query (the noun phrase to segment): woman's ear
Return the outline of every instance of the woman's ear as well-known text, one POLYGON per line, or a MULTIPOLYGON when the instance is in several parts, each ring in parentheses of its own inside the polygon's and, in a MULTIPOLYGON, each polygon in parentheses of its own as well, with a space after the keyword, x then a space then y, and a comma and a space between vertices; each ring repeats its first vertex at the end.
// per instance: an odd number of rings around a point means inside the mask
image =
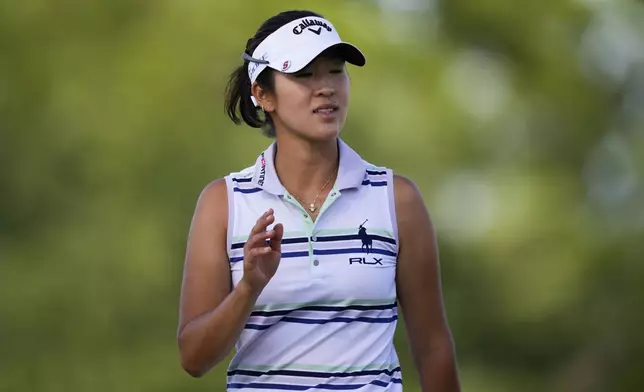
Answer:
POLYGON ((254 82, 251 87, 251 93, 255 98, 262 109, 267 112, 270 112, 274 110, 274 107, 272 98, 268 92, 261 87, 257 82, 254 82))

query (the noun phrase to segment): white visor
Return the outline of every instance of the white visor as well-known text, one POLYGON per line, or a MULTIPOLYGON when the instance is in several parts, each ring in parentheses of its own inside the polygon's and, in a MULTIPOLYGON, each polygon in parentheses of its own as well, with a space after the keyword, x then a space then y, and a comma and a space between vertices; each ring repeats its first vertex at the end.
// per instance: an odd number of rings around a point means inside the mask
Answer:
MULTIPOLYGON (((248 71, 251 84, 255 82, 258 76, 268 67, 283 73, 294 73, 300 71, 324 51, 332 47, 338 47, 344 60, 356 66, 362 66, 366 64, 366 59, 362 52, 355 46, 342 40, 332 24, 326 19, 318 17, 305 17, 291 22, 283 26, 264 39, 250 57, 244 57, 249 63, 248 71)), ((254 97, 250 96, 255 106, 259 106, 254 97)))

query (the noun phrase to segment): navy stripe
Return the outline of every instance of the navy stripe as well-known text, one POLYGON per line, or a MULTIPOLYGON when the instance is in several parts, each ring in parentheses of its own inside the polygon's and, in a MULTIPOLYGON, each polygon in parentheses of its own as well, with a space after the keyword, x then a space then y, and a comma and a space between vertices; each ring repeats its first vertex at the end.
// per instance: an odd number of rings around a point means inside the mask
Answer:
MULTIPOLYGON (((391 323, 397 320, 397 315, 393 315, 395 316, 384 318, 360 317, 351 318, 349 317, 337 317, 329 319, 312 319, 292 317, 284 317, 277 322, 287 322, 301 324, 314 324, 341 323, 360 322, 372 324, 382 324, 391 323)), ((246 324, 245 329, 264 330, 278 323, 273 323, 271 324, 246 324)))
POLYGON ((368 170, 366 171, 368 175, 385 175, 388 173, 385 171, 374 171, 368 170))
POLYGON ((372 310, 384 310, 396 308, 397 303, 395 302, 390 304, 376 305, 358 305, 336 306, 326 306, 314 305, 291 309, 270 311, 253 311, 250 316, 258 316, 265 317, 282 316, 297 311, 314 311, 327 312, 331 311, 336 312, 340 312, 348 310, 359 310, 363 311, 372 310))
POLYGON ((266 389, 289 390, 304 390, 312 388, 308 386, 294 385, 278 384, 266 383, 251 383, 247 384, 237 383, 227 383, 227 389, 242 389, 246 388, 261 389, 266 389))
POLYGON ((388 185, 386 181, 378 182, 373 182, 369 180, 366 180, 362 182, 362 185, 370 185, 374 187, 379 187, 388 185))
POLYGON ((284 317, 279 321, 287 322, 303 324, 326 324, 332 322, 342 323, 359 322, 374 324, 386 323, 390 323, 398 319, 396 315, 389 317, 385 318, 363 317, 357 317, 353 318, 349 317, 337 317, 330 319, 312 319, 292 317, 284 317))
MULTIPOLYGON (((375 380, 370 383, 371 384, 372 384, 383 387, 387 387, 389 384, 379 380, 375 380)), ((392 378, 389 383, 400 384, 402 385, 402 379, 398 378, 392 378)))
MULTIPOLYGON (((300 251, 298 252, 284 252, 281 254, 281 258, 305 257, 309 255, 309 251, 300 251)), ((237 256, 239 257, 234 257, 230 259, 230 262, 233 263, 243 260, 243 256, 237 256)))
MULTIPOLYGON (((294 390, 301 391, 311 389, 342 390, 349 390, 358 389, 368 385, 374 385, 382 387, 386 387, 390 384, 379 380, 375 380, 367 384, 321 384, 309 386, 305 385, 280 384, 272 383, 251 383, 247 384, 237 383, 228 383, 226 388, 235 389, 251 388, 260 389, 294 390)), ((402 380, 399 378, 391 378, 389 383, 402 384, 402 380)))
MULTIPOLYGON (((348 235, 319 236, 316 237, 316 242, 331 242, 338 241, 357 240, 361 240, 362 238, 356 234, 352 234, 348 235)), ((282 240, 282 244, 286 244, 305 243, 309 241, 309 237, 294 237, 290 238, 285 238, 282 240)), ((379 241, 395 245, 396 241, 395 239, 378 235, 369 234, 369 238, 376 241, 379 241)), ((240 242, 232 244, 231 249, 238 249, 243 248, 246 242, 240 242)))
POLYGON ((234 192, 238 192, 247 194, 260 192, 264 189, 260 188, 242 188, 234 187, 234 192))
MULTIPOLYGON (((388 250, 380 249, 375 249, 371 248, 368 253, 364 250, 360 248, 345 248, 341 249, 314 249, 313 252, 314 255, 328 255, 347 254, 356 253, 373 254, 377 254, 395 257, 398 255, 396 253, 388 250)), ((281 256, 283 258, 305 257, 310 255, 308 251, 300 251, 298 252, 283 252, 281 256)), ((230 258, 231 263, 237 262, 243 260, 243 256, 238 256, 230 258)))
MULTIPOLYGON (((369 180, 364 180, 361 185, 370 185, 375 187, 386 186, 388 181, 373 182, 369 180)), ((250 182, 253 180, 251 179, 245 179, 239 178, 241 179, 232 179, 239 183, 250 182)), ((245 190, 235 187, 234 189, 235 191, 239 191, 243 193, 254 193, 252 192, 244 192, 245 190)), ((252 190, 256 191, 256 189, 261 190, 263 189, 259 188, 254 188, 250 190, 252 190)), ((384 174, 386 173, 374 172, 374 174, 384 174)))
MULTIPOLYGON (((308 241, 308 237, 294 237, 292 238, 283 238, 282 240, 282 244, 306 243, 308 241)), ((245 242, 240 242, 232 244, 231 248, 234 249, 244 248, 245 242)))
POLYGON ((285 369, 279 370, 259 371, 239 369, 228 371, 226 375, 230 376, 239 375, 260 377, 267 375, 293 376, 298 377, 322 378, 341 377, 353 377, 384 374, 391 376, 396 372, 401 370, 400 366, 393 369, 381 369, 365 370, 349 372, 319 372, 309 371, 289 370, 285 369))
MULTIPOLYGON (((342 249, 314 249, 313 251, 315 255, 333 255, 339 254, 362 253, 367 253, 366 250, 359 248, 346 248, 342 249)), ((380 249, 369 249, 369 254, 378 254, 396 257, 397 255, 396 253, 388 250, 380 249)))

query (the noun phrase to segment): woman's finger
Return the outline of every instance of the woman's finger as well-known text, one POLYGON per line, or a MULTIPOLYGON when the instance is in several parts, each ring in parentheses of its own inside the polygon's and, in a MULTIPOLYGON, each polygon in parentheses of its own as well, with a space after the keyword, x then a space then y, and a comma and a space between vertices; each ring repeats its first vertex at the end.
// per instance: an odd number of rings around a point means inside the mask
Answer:
POLYGON ((245 246, 248 250, 259 246, 266 246, 268 240, 275 236, 275 230, 271 230, 267 231, 258 233, 253 236, 246 242, 245 246))
POLYGON ((251 237, 266 230, 267 226, 271 224, 274 219, 274 213, 273 209, 269 209, 257 219, 256 223, 251 230, 249 237, 251 237))

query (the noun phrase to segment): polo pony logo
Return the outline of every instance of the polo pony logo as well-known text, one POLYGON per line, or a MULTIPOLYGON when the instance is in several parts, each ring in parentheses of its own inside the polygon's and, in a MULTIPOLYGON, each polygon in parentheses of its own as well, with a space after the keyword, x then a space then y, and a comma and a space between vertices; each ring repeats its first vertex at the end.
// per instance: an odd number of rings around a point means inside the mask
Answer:
POLYGON ((301 35, 304 30, 308 28, 308 30, 318 35, 320 35, 323 27, 324 28, 331 33, 332 29, 326 22, 311 19, 304 19, 301 23, 293 28, 293 33, 296 35, 301 35), (311 26, 319 26, 317 29, 311 26))
POLYGON ((372 248, 372 240, 367 231, 364 225, 368 220, 367 218, 359 227, 358 234, 358 236, 362 243, 361 250, 364 252, 369 253, 372 248))

